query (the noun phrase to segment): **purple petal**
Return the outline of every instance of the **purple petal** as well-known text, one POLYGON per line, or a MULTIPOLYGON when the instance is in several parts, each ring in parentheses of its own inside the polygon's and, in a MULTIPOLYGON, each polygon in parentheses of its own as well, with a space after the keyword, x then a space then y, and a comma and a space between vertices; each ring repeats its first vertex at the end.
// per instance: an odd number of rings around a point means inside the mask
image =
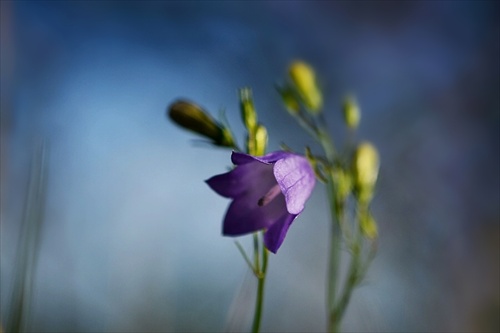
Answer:
POLYGON ((276 254, 277 251, 280 247, 283 242, 289 228, 291 224, 297 215, 291 214, 285 214, 277 221, 265 232, 264 237, 264 243, 267 249, 272 252, 276 254))
POLYGON ((234 199, 230 205, 226 214, 223 225, 223 235, 237 236, 265 229, 264 242, 266 247, 275 254, 281 245, 292 222, 304 208, 305 202, 310 196, 315 185, 315 175, 307 160, 303 156, 281 151, 277 151, 261 157, 257 157, 233 151, 232 160, 237 167, 230 172, 212 177, 206 181, 209 186, 220 195, 234 199))
POLYGON ((275 162, 288 156, 293 154, 287 152, 281 151, 272 152, 264 156, 258 157, 238 152, 233 152, 231 158, 233 164, 237 165, 241 165, 256 161, 267 164, 275 163, 275 162))
POLYGON ((254 163, 249 163, 237 166, 235 169, 227 173, 214 176, 207 180, 206 183, 216 192, 224 197, 235 198, 243 194, 248 191, 265 191, 260 188, 265 188, 269 189, 276 182, 274 178, 271 165, 259 163, 260 162, 251 161, 254 163))
POLYGON ((269 227, 283 216, 288 215, 284 196, 280 194, 271 202, 264 206, 259 206, 258 203, 259 200, 265 192, 254 191, 245 193, 245 195, 234 200, 229 207, 224 220, 223 227, 223 234, 234 236, 250 233, 269 227))
POLYGON ((293 154, 289 154, 288 156, 277 161, 274 166, 274 175, 285 197, 287 209, 290 214, 299 214, 304 208, 305 203, 311 194, 315 184, 315 174, 306 158, 293 154))

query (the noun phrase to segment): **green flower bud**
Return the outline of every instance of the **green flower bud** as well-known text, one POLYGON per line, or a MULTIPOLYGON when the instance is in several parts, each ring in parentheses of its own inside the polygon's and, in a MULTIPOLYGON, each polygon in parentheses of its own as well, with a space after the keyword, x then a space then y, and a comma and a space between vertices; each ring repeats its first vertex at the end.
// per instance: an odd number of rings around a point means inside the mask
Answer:
POLYGON ((266 128, 262 125, 258 124, 255 131, 255 148, 254 146, 256 156, 261 156, 265 155, 266 147, 267 149, 268 136, 266 128))
POLYGON ((368 203, 372 197, 375 184, 378 176, 379 166, 379 158, 377 150, 371 143, 363 142, 357 148, 354 155, 353 164, 353 169, 355 193, 361 203, 368 203))
POLYGON ((251 132, 255 131, 257 124, 257 115, 254 107, 251 89, 247 88, 243 88, 239 90, 240 100, 241 115, 244 123, 248 131, 251 132))
POLYGON ((361 113, 360 112, 359 107, 356 101, 353 96, 349 96, 344 100, 343 107, 343 112, 344 120, 348 127, 352 129, 356 129, 359 123, 361 117, 361 113))
POLYGON ((305 105, 311 112, 315 114, 319 112, 322 106, 322 95, 320 90, 317 85, 315 73, 312 67, 306 63, 301 61, 295 61, 290 65, 289 70, 289 75, 305 105))
POLYGON ((213 144, 220 146, 231 147, 235 146, 231 133, 228 129, 216 121, 198 105, 192 102, 184 100, 178 100, 170 104, 168 114, 171 120, 178 125, 188 130, 212 140, 213 144))
POLYGON ((345 169, 337 168, 335 174, 335 178, 337 186, 336 195, 338 199, 338 200, 345 201, 351 192, 352 184, 351 178, 349 173, 344 170, 345 169))

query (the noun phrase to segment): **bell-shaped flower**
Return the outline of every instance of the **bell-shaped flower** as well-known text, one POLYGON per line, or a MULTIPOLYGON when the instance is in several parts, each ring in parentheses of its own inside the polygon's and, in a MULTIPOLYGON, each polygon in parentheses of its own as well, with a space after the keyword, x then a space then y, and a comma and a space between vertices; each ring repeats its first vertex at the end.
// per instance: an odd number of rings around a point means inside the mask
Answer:
POLYGON ((236 167, 230 172, 212 177, 206 181, 213 190, 222 196, 233 199, 227 211, 223 224, 223 234, 229 236, 237 236, 255 232, 261 230, 265 230, 264 243, 267 249, 274 253, 279 249, 293 220, 303 211, 305 203, 311 194, 315 184, 315 174, 308 161, 305 157, 284 151, 277 151, 261 157, 256 157, 243 153, 233 152, 231 158, 236 167))

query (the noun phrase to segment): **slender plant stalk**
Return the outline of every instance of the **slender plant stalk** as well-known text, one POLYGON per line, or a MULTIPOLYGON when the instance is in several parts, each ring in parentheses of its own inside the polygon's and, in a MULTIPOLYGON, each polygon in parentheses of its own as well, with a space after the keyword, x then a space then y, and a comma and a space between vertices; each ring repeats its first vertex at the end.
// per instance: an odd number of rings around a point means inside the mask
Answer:
POLYGON ((330 250, 328 261, 329 261, 329 265, 327 281, 328 299, 327 298, 328 306, 328 332, 338 332, 340 324, 340 317, 336 316, 337 312, 336 311, 337 286, 339 273, 339 269, 341 258, 340 254, 341 250, 340 244, 342 239, 336 210, 333 203, 334 197, 334 189, 333 178, 329 172, 327 187, 327 189, 330 207, 331 221, 330 250))
MULTIPOLYGON (((327 284, 328 290, 328 331, 332 333, 340 332, 340 326, 343 315, 348 305, 353 291, 363 278, 364 272, 361 261, 361 249, 362 241, 361 232, 358 230, 353 240, 352 249, 352 255, 350 259, 348 276, 343 289, 339 291, 339 270, 341 259, 342 228, 345 227, 344 216, 345 199, 337 203, 335 181, 331 169, 327 176, 327 192, 330 206, 331 222, 330 252, 329 263, 328 280, 327 284)), ((330 136, 323 126, 326 124, 322 116, 318 126, 318 139, 322 146, 329 163, 332 166, 336 165, 337 155, 330 136)))
MULTIPOLYGON (((327 298, 328 320, 328 332, 337 332, 338 330, 339 320, 334 316, 335 312, 335 302, 337 294, 338 273, 341 259, 340 252, 340 243, 342 239, 341 237, 338 217, 338 213, 334 204, 335 200, 335 185, 332 170, 328 170, 327 175, 327 195, 330 208, 331 224, 330 245, 327 285, 327 298)), ((328 133, 324 128, 324 119, 319 120, 322 124, 316 126, 316 136, 324 151, 327 159, 330 166, 334 165, 335 159, 335 149, 328 133)))
POLYGON ((14 271, 15 269, 14 284, 12 290, 10 312, 7 317, 5 332, 21 332, 29 329, 30 311, 32 296, 32 292, 36 269, 41 238, 41 229, 43 224, 46 184, 47 168, 46 170, 47 156, 45 142, 42 141, 37 147, 33 157, 29 182, 20 237, 14 271))
POLYGON ((254 233, 253 235, 254 253, 254 271, 257 278, 260 274, 260 262, 259 255, 260 241, 258 235, 258 233, 254 233))
POLYGON ((360 281, 362 277, 360 270, 360 248, 356 246, 353 250, 348 276, 344 290, 338 303, 334 311, 334 317, 338 318, 342 318, 346 308, 350 300, 353 291, 360 281))
MULTIPOLYGON (((266 275, 268 259, 268 255, 267 250, 263 245, 260 248, 262 252, 262 267, 257 267, 257 272, 256 276, 258 281, 257 292, 257 296, 256 300, 255 309, 254 319, 252 327, 252 332, 255 333, 259 332, 263 309, 264 291, 266 275)), ((259 254, 257 253, 256 257, 258 258, 259 254)), ((258 259, 255 260, 258 262, 258 259)))
MULTIPOLYGON (((289 112, 308 133, 321 145, 327 161, 321 160, 321 168, 317 168, 318 160, 307 149, 307 155, 312 159, 317 177, 326 183, 327 194, 330 207, 331 224, 330 229, 327 286, 327 302, 328 332, 339 332, 342 318, 351 298, 352 292, 361 282, 369 264, 376 251, 376 240, 370 239, 373 235, 367 234, 366 226, 359 215, 353 218, 352 228, 357 229, 352 233, 350 215, 346 212, 348 200, 351 196, 355 198, 359 195, 357 187, 362 186, 371 192, 373 184, 369 181, 361 183, 358 174, 358 163, 351 160, 351 154, 355 152, 354 131, 359 121, 359 111, 356 104, 348 99, 344 104, 343 109, 345 122, 349 129, 349 133, 344 146, 337 152, 332 139, 327 129, 324 113, 321 112, 321 90, 314 84, 315 72, 308 64, 299 61, 293 63, 289 68, 289 74, 293 85, 280 90, 283 100, 289 112), (348 259, 349 266, 345 280, 340 279, 341 254, 342 244, 347 245, 352 252, 348 259), (372 245, 367 258, 363 257, 365 241, 372 241, 372 245), (320 101, 314 104, 310 101, 320 101)), ((376 151, 369 150, 368 159, 374 155, 372 163, 377 170, 367 170, 375 175, 378 171, 378 159, 376 151)))

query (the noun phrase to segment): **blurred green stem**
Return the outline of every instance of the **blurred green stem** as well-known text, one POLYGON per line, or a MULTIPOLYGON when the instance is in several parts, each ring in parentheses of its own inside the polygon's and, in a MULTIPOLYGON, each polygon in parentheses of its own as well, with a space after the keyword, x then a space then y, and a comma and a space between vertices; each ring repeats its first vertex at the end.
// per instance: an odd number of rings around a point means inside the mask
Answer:
MULTIPOLYGON (((262 258, 262 267, 257 266, 259 262, 259 255, 258 246, 255 246, 256 250, 255 257, 256 270, 257 274, 256 275, 258 282, 257 291, 257 295, 255 309, 254 319, 252 327, 252 332, 255 333, 259 332, 263 308, 264 292, 266 273, 267 270, 268 256, 267 250, 262 243, 260 247, 262 258)), ((253 239, 258 241, 263 238, 259 239, 257 234, 255 234, 253 239)))
POLYGON ((350 300, 352 293, 354 289, 358 284, 362 278, 360 270, 360 249, 357 242, 353 249, 353 251, 347 279, 342 295, 334 311, 333 317, 338 318, 342 318, 346 308, 350 300))
MULTIPOLYGON (((345 146, 337 152, 332 139, 327 129, 325 115, 319 110, 310 111, 300 95, 297 101, 293 100, 297 105, 302 102, 302 108, 298 106, 290 108, 290 103, 284 102, 289 112, 308 133, 322 146, 326 159, 326 164, 323 159, 321 163, 325 172, 317 172, 317 177, 326 183, 331 222, 330 229, 327 286, 327 324, 329 332, 339 332, 341 321, 352 295, 353 290, 358 286, 366 272, 368 266, 376 251, 376 242, 372 242, 372 247, 366 259, 363 258, 365 240, 362 233, 359 214, 351 220, 349 213, 351 207, 349 198, 357 197, 351 181, 355 175, 352 169, 352 153, 355 149, 354 131, 359 121, 359 113, 356 120, 346 121, 349 131, 345 146), (343 286, 341 286, 340 271, 342 258, 341 254, 342 244, 346 244, 352 252, 348 264, 348 272, 343 286), (351 234, 350 225, 356 230, 351 234)), ((312 70, 305 70, 302 77, 293 78, 295 86, 298 80, 310 76, 314 77, 312 70)), ((308 147, 305 152, 310 155, 308 147)), ((313 157, 314 164, 318 161, 313 157)), ((356 200, 356 210, 358 204, 356 200)))
POLYGON ((327 191, 330 205, 331 223, 330 245, 329 266, 327 282, 328 298, 327 300, 328 304, 328 332, 338 332, 341 318, 337 316, 335 301, 337 296, 337 291, 338 275, 341 258, 340 253, 341 248, 340 245, 342 240, 339 223, 341 222, 337 218, 337 211, 334 204, 335 196, 333 178, 329 171, 327 185, 327 191))
POLYGON ((20 236, 14 269, 15 273, 11 299, 10 310, 5 328, 5 332, 22 332, 28 330, 30 304, 33 284, 40 243, 40 235, 43 222, 46 184, 46 162, 47 158, 45 144, 43 141, 36 149, 32 160, 31 171, 24 211, 24 216, 21 225, 20 236))
MULTIPOLYGON (((330 169, 327 175, 327 192, 330 209, 331 222, 330 247, 327 284, 328 328, 328 332, 339 332, 343 314, 350 298, 351 293, 356 283, 356 279, 350 279, 358 271, 359 259, 352 258, 350 263, 351 270, 346 288, 338 296, 339 288, 339 271, 341 263, 341 246, 343 238, 342 226, 344 215, 345 200, 339 201, 336 194, 336 188, 335 179, 333 173, 334 170, 330 169)), ((325 120, 321 113, 317 127, 317 137, 324 151, 331 169, 337 166, 337 156, 333 141, 325 127, 325 120)))
MULTIPOLYGON (((340 245, 342 241, 342 237, 340 225, 341 221, 340 210, 335 203, 336 197, 334 179, 332 170, 328 170, 327 177, 327 192, 331 218, 329 265, 327 283, 328 297, 327 295, 328 315, 328 332, 338 332, 341 318, 336 310, 337 286, 339 279, 339 270, 341 259, 341 249, 340 245)), ((331 139, 326 130, 321 127, 318 131, 318 139, 322 146, 328 161, 331 167, 335 164, 335 150, 331 139)))

